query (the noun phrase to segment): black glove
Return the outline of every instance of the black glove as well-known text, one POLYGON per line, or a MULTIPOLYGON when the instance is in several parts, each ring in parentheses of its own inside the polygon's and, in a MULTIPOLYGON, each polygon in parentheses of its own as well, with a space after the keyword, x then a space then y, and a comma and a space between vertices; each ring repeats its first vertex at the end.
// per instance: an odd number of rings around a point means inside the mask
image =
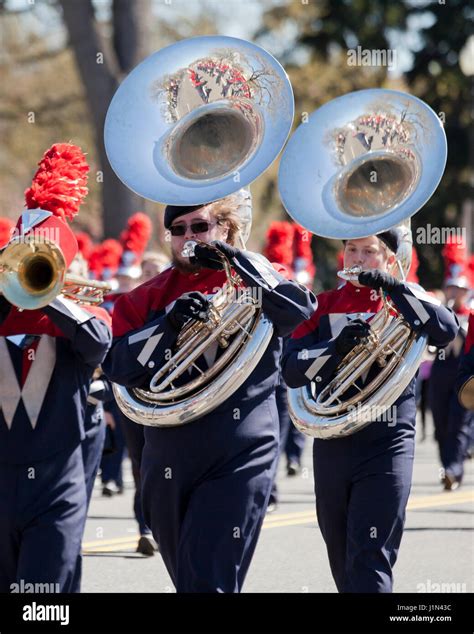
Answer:
POLYGON ((2 323, 8 316, 12 307, 12 305, 1 293, 0 296, 0 323, 2 323))
MULTIPOLYGON (((218 255, 211 249, 208 246, 197 244, 194 250, 194 256, 190 258, 191 263, 195 264, 197 263, 206 268, 218 270, 222 270, 223 266, 222 262, 218 255)), ((230 260, 238 254, 239 250, 222 241, 214 241, 210 244, 219 250, 226 258, 230 260)))
POLYGON ((184 323, 190 318, 196 319, 204 322, 207 318, 207 313, 209 306, 209 299, 203 294, 197 291, 193 291, 184 294, 176 301, 173 307, 168 313, 167 317, 172 326, 177 330, 180 330, 184 323))
POLYGON ((359 274, 358 279, 359 283, 374 289, 378 289, 380 288, 389 293, 399 286, 400 282, 393 276, 385 272, 375 269, 373 270, 363 271, 359 274))
POLYGON ((340 355, 344 356, 350 352, 355 346, 368 336, 370 329, 369 324, 360 319, 356 319, 344 327, 334 341, 336 350, 340 355))

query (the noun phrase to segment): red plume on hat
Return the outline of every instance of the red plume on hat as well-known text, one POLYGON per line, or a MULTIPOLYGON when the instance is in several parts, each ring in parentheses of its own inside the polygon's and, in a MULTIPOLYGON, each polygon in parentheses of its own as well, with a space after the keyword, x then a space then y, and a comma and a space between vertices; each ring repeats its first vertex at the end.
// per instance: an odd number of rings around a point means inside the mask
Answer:
POLYGON ((102 261, 101 244, 93 246, 89 255, 88 261, 89 271, 93 279, 100 279, 102 272, 102 261))
POLYGON ((445 286, 458 286, 462 288, 470 288, 470 284, 467 253, 467 247, 464 239, 461 240, 449 237, 442 251, 445 267, 445 286))
POLYGON ((309 231, 300 225, 295 224, 294 227, 294 252, 293 267, 295 274, 295 279, 302 284, 311 285, 314 279, 316 269, 314 264, 312 251, 311 247, 312 235, 309 231))
POLYGON ((150 239, 152 231, 152 224, 147 215, 141 212, 137 212, 129 218, 126 229, 120 234, 120 242, 123 248, 123 252, 118 269, 117 274, 134 278, 138 278, 141 274, 140 262, 150 239))
POLYGON ((293 264, 293 243, 294 227, 290 222, 284 221, 273 221, 269 226, 266 237, 266 245, 264 248, 264 255, 272 262, 276 262, 285 266, 292 270, 293 264))
POLYGON ((30 188, 25 191, 26 204, 28 209, 40 208, 52 212, 56 217, 72 220, 78 212, 81 204, 88 192, 86 185, 89 168, 82 151, 78 146, 63 143, 54 145, 46 151, 40 163, 30 188))
POLYGON ((77 242, 72 231, 64 221, 73 219, 78 212, 81 204, 88 191, 86 186, 89 167, 80 148, 71 144, 59 143, 53 145, 43 156, 31 185, 25 192, 27 211, 23 213, 17 225, 22 234, 33 230, 33 234, 40 233, 45 237, 49 235, 52 241, 57 242, 62 251, 68 267, 77 252, 77 242), (32 210, 39 210, 34 214, 32 210))
POLYGON ((14 225, 13 221, 8 218, 0 217, 0 248, 7 244, 11 238, 14 225))
POLYGON ((93 249, 93 243, 91 238, 88 233, 84 232, 79 232, 75 234, 78 245, 78 249, 85 259, 88 260, 90 256, 93 249))
POLYGON ((116 275, 120 262, 121 257, 123 252, 123 248, 119 241, 111 238, 105 240, 100 246, 100 255, 101 269, 100 274, 103 280, 110 280, 116 275))
POLYGON ((415 248, 412 245, 412 254, 409 271, 408 271, 406 279, 407 282, 419 283, 419 279, 417 273, 419 265, 419 259, 415 248))
POLYGON ((471 288, 474 288, 474 254, 470 256, 468 263, 468 270, 471 288))

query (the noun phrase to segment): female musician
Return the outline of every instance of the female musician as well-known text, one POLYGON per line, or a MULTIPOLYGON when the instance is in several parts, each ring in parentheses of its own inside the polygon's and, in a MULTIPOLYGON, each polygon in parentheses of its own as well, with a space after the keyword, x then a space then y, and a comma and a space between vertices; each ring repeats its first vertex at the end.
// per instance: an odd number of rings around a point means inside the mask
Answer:
MULTIPOLYGON (((314 439, 313 452, 317 517, 327 548, 332 573, 339 592, 390 592, 392 588, 392 569, 396 560, 403 530, 405 511, 411 484, 414 453, 415 421, 416 410, 413 380, 394 404, 380 419, 374 412, 374 421, 358 433, 335 439, 314 439)), ((322 390, 335 375, 342 360, 357 344, 363 342, 369 331, 368 320, 383 307, 378 289, 386 293, 413 329, 426 332, 432 345, 445 346, 455 337, 458 327, 455 315, 421 290, 398 281, 387 272, 394 263, 399 241, 398 230, 392 229, 375 236, 346 240, 344 251, 344 268, 359 266, 362 270, 356 281, 349 281, 337 289, 318 295, 318 308, 312 317, 295 331, 286 348, 283 358, 283 375, 289 387, 294 388, 314 382, 317 391, 322 390)), ((359 387, 376 376, 380 369, 373 364, 363 382, 357 381, 359 387)))

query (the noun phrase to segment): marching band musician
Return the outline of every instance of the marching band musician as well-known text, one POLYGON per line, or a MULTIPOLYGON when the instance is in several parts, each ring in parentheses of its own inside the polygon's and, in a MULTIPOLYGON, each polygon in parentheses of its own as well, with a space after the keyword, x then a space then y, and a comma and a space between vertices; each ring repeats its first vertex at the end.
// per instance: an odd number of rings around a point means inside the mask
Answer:
MULTIPOLYGON (((132 290, 139 285, 142 272, 142 257, 151 236, 152 224, 148 217, 143 212, 137 212, 128 220, 126 230, 122 232, 120 239, 124 249, 119 263, 116 275, 118 286, 115 293, 108 295, 109 309, 112 315, 115 304, 122 295, 132 290)), ((124 437, 123 449, 127 448, 132 467, 132 472, 135 486, 134 503, 134 513, 140 535, 137 546, 136 551, 146 556, 154 556, 156 545, 153 541, 150 530, 144 520, 141 499, 141 481, 140 474, 141 460, 144 443, 144 428, 126 417, 114 401, 108 409, 115 420, 115 429, 124 437)), ((113 465, 117 458, 113 455, 110 459, 106 459, 101 463, 106 466, 113 465)), ((121 471, 121 460, 118 466, 121 471)), ((105 483, 103 491, 107 488, 105 483)))
POLYGON ((470 284, 467 274, 465 256, 462 249, 457 249, 458 245, 449 242, 444 248, 445 268, 447 276, 444 284, 445 290, 446 304, 457 316, 460 326, 457 336, 446 348, 436 355, 432 365, 428 388, 429 401, 434 423, 435 437, 438 445, 440 461, 442 465, 441 480, 445 491, 454 491, 461 485, 464 473, 464 461, 470 444, 470 430, 472 422, 472 413, 461 406, 457 396, 456 380, 463 349, 465 345, 468 325, 470 284))
MULTIPOLYGON (((314 440, 313 453, 317 517, 327 548, 331 570, 339 592, 392 592, 392 568, 396 561, 403 530, 406 506, 410 490, 413 465, 416 409, 413 380, 387 413, 356 433, 339 438, 314 440)), ((289 387, 295 388, 313 382, 319 392, 337 374, 337 367, 345 356, 368 335, 368 319, 382 308, 382 300, 376 288, 387 294, 412 328, 426 331, 433 346, 445 346, 457 335, 458 323, 454 314, 425 293, 398 280, 388 273, 395 260, 400 238, 395 228, 377 235, 345 241, 344 268, 359 266, 362 270, 355 282, 348 281, 339 288, 318 295, 318 309, 311 318, 294 332, 283 355, 283 375, 289 387)), ((377 375, 379 368, 374 364, 368 372, 367 382, 377 375)))
MULTIPOLYGON (((84 418, 91 379, 95 368, 103 361, 111 342, 108 314, 100 308, 82 306, 59 295, 42 309, 20 310, 1 295, 0 303, 0 592, 7 592, 18 582, 54 584, 54 591, 69 592, 78 590, 79 580, 76 568, 86 516, 87 501, 81 441, 85 439, 84 418)), ((85 185, 88 166, 80 149, 69 144, 55 144, 44 156, 31 188, 25 192, 28 210, 22 215, 18 225, 21 240, 33 238, 34 243, 46 238, 55 242, 62 250, 67 268, 77 251, 77 242, 64 219, 73 217, 87 191, 85 185)))
MULTIPOLYGON (((173 266, 118 300, 113 317, 114 344, 103 367, 111 380, 128 387, 146 385, 163 363, 168 350, 172 348, 184 323, 190 318, 204 320, 210 294, 222 287, 226 280, 221 261, 212 249, 198 243, 192 259, 181 254, 187 240, 211 243, 230 260, 233 268, 247 285, 260 293, 263 310, 274 325, 273 337, 257 367, 236 392, 210 413, 189 424, 173 428, 145 427, 145 444, 142 460, 142 500, 146 523, 151 527, 169 573, 178 592, 239 592, 249 568, 267 506, 279 449, 278 422, 274 392, 277 381, 282 338, 313 313, 316 302, 311 292, 294 282, 287 280, 262 256, 235 247, 241 226, 237 193, 215 202, 191 207, 167 206, 163 223, 171 235, 173 266)), ((198 359, 198 365, 204 370, 215 361, 207 355, 198 359)), ((197 372, 193 368, 190 378, 197 372)))
MULTIPOLYGON (((458 391, 460 401, 463 406, 471 411, 471 415, 474 410, 474 311, 470 311, 467 334, 463 354, 461 357, 460 365, 458 370, 456 386, 458 391)), ((470 438, 467 442, 468 446, 466 451, 470 450, 469 444, 472 444, 473 426, 473 417, 471 416, 470 438)))

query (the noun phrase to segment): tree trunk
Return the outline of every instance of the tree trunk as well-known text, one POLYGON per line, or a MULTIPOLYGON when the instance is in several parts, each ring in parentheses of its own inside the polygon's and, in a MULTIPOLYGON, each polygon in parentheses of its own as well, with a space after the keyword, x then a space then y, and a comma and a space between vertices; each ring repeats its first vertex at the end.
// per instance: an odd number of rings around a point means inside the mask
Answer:
POLYGON ((114 0, 112 7, 113 37, 113 44, 118 64, 122 73, 128 73, 141 61, 149 54, 148 43, 150 39, 148 35, 151 21, 151 9, 150 0, 114 0))
MULTIPOLYGON (((117 237, 125 227, 127 220, 133 212, 142 207, 142 199, 133 193, 121 183, 111 168, 105 152, 103 133, 105 117, 111 99, 118 86, 118 81, 106 56, 95 24, 93 7, 90 0, 73 1, 67 0, 60 0, 63 13, 63 18, 68 30, 71 44, 85 89, 95 129, 96 144, 102 172, 103 232, 106 237, 117 237)), ((134 29, 129 25, 130 31, 134 29)), ((133 2, 128 4, 134 6, 133 2)))

